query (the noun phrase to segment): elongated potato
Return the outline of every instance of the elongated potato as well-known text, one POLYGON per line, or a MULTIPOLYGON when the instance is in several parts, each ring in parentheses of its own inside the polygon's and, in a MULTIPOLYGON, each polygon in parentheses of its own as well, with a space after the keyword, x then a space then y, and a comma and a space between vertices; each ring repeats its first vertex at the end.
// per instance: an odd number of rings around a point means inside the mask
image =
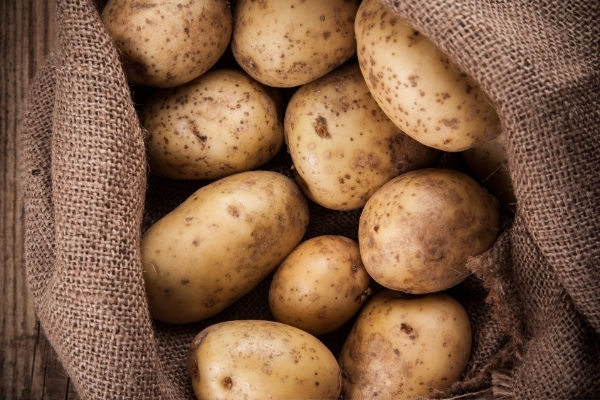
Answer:
POLYGON ((339 364, 343 371, 342 392, 343 399, 394 399, 399 400, 431 395, 433 391, 446 389, 460 378, 467 364, 470 354, 472 343, 471 325, 466 311, 458 301, 446 294, 439 293, 417 296, 412 296, 389 290, 383 290, 375 295, 365 304, 345 342, 338 358, 339 364))
POLYGON ((501 130, 498 116, 488 97, 469 76, 456 69, 447 56, 428 38, 405 22, 380 0, 363 0, 357 14, 355 28, 357 39, 357 55, 362 72, 373 96, 391 120, 407 134, 425 145, 446 151, 460 151, 476 146, 498 135, 501 130))
POLYGON ((173 211, 159 220, 147 230, 142 238, 141 251, 143 270, 151 315, 157 320, 169 323, 189 323, 213 316, 247 293, 276 268, 301 240, 308 226, 309 215, 306 200, 294 181, 276 172, 264 171, 248 171, 223 178, 199 189, 173 211))
POLYGON ((237 320, 215 324, 204 329, 193 339, 188 354, 187 367, 197 399, 261 400, 266 399, 297 400, 312 399, 317 400, 338 399, 341 388, 340 368, 334 356, 328 348, 315 337, 308 333, 288 325, 272 321, 252 320, 237 320))

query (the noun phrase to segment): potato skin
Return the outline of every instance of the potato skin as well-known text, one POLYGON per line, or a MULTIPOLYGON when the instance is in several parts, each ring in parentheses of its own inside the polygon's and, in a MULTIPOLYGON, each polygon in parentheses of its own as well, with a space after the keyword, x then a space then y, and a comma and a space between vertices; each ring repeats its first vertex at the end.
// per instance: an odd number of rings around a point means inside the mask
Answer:
POLYGON ((362 211, 359 223, 359 242, 361 254, 365 267, 373 279, 385 287, 410 293, 430 293, 447 289, 463 281, 471 273, 465 266, 468 257, 479 255, 490 248, 495 241, 499 230, 499 216, 496 204, 487 191, 470 176, 456 170, 437 168, 427 168, 406 173, 388 182, 371 197, 362 211))
POLYGON ((174 87, 190 81, 204 73, 217 62, 228 46, 231 36, 233 24, 232 13, 227 0, 141 0, 109 0, 102 12, 101 18, 109 34, 122 54, 123 67, 131 84, 159 87, 174 87))
POLYGON ((201 188, 170 213, 159 220, 144 233, 141 243, 141 258, 151 316, 159 321, 176 324, 194 322, 213 316, 247 293, 279 265, 282 261, 301 240, 308 226, 309 214, 306 200, 292 179, 275 172, 265 171, 248 171, 223 178, 201 188))
POLYGON ((473 147, 498 135, 501 131, 499 118, 493 106, 486 95, 470 77, 456 69, 450 62, 448 57, 430 40, 407 24, 380 0, 363 0, 358 11, 355 24, 357 40, 357 55, 362 72, 373 96, 393 122, 410 136, 426 145, 446 151, 457 152, 473 147))
POLYGON ((343 236, 333 235, 324 235, 309 239, 301 243, 291 252, 277 269, 272 279, 269 294, 269 307, 275 320, 299 328, 317 336, 332 332, 351 319, 361 307, 371 292, 369 285, 371 280, 362 263, 357 242, 343 236))
POLYGON ((357 209, 364 206, 369 197, 382 185, 399 174, 431 165, 439 155, 439 151, 423 145, 405 134, 388 118, 371 95, 357 64, 353 64, 340 68, 298 89, 291 98, 286 109, 284 124, 285 139, 294 165, 295 178, 308 198, 329 209, 344 211, 357 209))
POLYGON ((467 313, 459 302, 445 293, 438 293, 416 296, 412 296, 385 289, 369 299, 361 311, 341 350, 338 361, 342 371, 342 399, 394 399, 398 400, 430 395, 433 389, 440 390, 446 389, 461 377, 469 359, 472 343, 471 325, 467 313))
POLYGON ((201 331, 191 343, 188 354, 187 367, 197 399, 249 399, 300 399, 338 399, 341 388, 340 369, 336 359, 327 347, 315 337, 299 329, 278 322, 257 320, 237 320, 214 324, 201 331))
POLYGON ((356 53, 356 44, 354 36, 354 20, 358 5, 358 0, 296 0, 290 1, 268 0, 238 0, 234 8, 234 27, 231 42, 232 52, 239 65, 255 79, 271 87, 294 87, 304 84, 324 75, 340 65, 356 53))
POLYGON ((147 152, 151 173, 173 179, 218 179, 228 175, 257 168, 273 158, 284 144, 283 119, 278 110, 277 101, 268 89, 240 70, 228 69, 216 69, 207 72, 193 81, 175 88, 159 90, 152 95, 140 109, 140 122, 147 132, 147 152))

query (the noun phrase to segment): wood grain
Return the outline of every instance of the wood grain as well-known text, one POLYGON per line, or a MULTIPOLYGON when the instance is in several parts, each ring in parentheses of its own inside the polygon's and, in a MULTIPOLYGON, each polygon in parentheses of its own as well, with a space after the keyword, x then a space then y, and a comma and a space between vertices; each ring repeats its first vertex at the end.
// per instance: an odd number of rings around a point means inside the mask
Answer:
POLYGON ((2 300, 0 304, 0 399, 24 399, 31 400, 78 399, 69 380, 49 343, 40 328, 27 287, 25 264, 23 223, 24 219, 23 197, 20 192, 18 178, 18 134, 23 116, 23 107, 29 87, 36 72, 54 43, 56 35, 55 8, 53 0, 2 0, 0 4, 0 113, 0 192, 0 252, 2 259, 0 270, 0 281, 2 285, 2 300))

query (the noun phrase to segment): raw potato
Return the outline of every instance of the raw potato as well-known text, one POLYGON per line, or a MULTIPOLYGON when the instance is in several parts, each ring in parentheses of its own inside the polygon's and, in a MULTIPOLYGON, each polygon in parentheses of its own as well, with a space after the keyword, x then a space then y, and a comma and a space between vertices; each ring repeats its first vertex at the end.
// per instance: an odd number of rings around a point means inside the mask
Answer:
POLYGON ((467 75, 458 71, 436 45, 418 31, 409 26, 380 0, 364 0, 361 4, 356 19, 357 54, 360 66, 372 94, 386 114, 407 134, 425 145, 447 151, 456 152, 476 146, 500 134, 500 123, 495 110, 485 94, 467 75))
POLYGON ((141 257, 151 316, 162 322, 179 324, 197 321, 213 316, 246 294, 279 265, 283 260, 300 242, 308 226, 309 216, 306 200, 292 179, 275 172, 265 171, 249 171, 229 176, 216 181, 199 189, 173 211, 159 220, 146 231, 141 241, 141 257))
POLYGON ((317 400, 338 399, 341 388, 340 369, 336 359, 327 347, 315 337, 299 329, 273 321, 249 320, 238 320, 215 324, 201 331, 194 339, 189 349, 187 367, 197 399, 230 399, 235 400, 240 399, 255 400, 272 399, 317 400))
POLYGON ((333 235, 324 235, 305 240, 292 251, 275 272, 269 291, 269 307, 275 320, 304 330, 317 336, 329 333, 339 328, 353 317, 363 304, 371 292, 369 285, 371 280, 362 263, 357 242, 343 236, 333 235))
POLYGON ((406 173, 390 181, 376 192, 368 201, 361 214, 359 224, 359 243, 363 263, 372 278, 384 287, 415 294, 441 291, 456 285, 465 279, 470 273, 465 264, 469 257, 479 255, 491 247, 495 241, 499 230, 499 215, 493 197, 471 177, 461 172, 448 169, 427 168, 406 173))
POLYGON ((469 359, 472 343, 471 325, 467 313, 458 301, 446 294, 439 293, 417 296, 410 296, 389 290, 385 290, 376 294, 365 304, 344 344, 338 359, 343 372, 342 389, 342 399, 393 399, 398 400, 431 395, 433 390, 444 390, 460 379, 469 359))
POLYGON ((512 210, 516 207, 517 201, 514 191, 508 163, 508 152, 506 148, 506 139, 504 133, 493 139, 476 147, 466 150, 462 153, 463 158, 469 169, 471 174, 485 187, 489 190, 491 194, 497 197, 502 205, 506 207, 508 210, 512 210))
POLYGON ((254 80, 242 71, 231 69, 216 69, 208 72, 191 82, 176 88, 160 90, 148 99, 140 111, 140 122, 148 132, 147 151, 150 169, 154 174, 173 179, 216 179, 239 172, 254 169, 268 161, 277 153, 284 143, 282 115, 278 112, 278 105, 270 90, 254 80))
POLYGON ((121 52, 124 69, 131 84, 159 87, 172 87, 188 82, 204 73, 217 62, 227 48, 232 34, 233 20, 232 13, 227 0, 157 0, 153 1, 127 0, 108 0, 101 17, 108 32, 121 52))
POLYGON ((337 210, 351 210, 361 208, 373 193, 385 183, 401 173, 431 165, 439 155, 439 151, 425 146, 406 135, 386 116, 371 95, 356 63, 338 69, 298 89, 289 101, 285 114, 284 129, 288 150, 292 158, 297 181, 307 197, 327 208, 337 210))
POLYGON ((251 0, 238 0, 234 8, 234 26, 231 44, 233 54, 239 65, 258 81, 273 87, 292 87, 304 84, 324 75, 345 62, 356 53, 356 44, 354 36, 354 22, 358 4, 358 0, 294 0, 290 1, 268 0, 257 1, 251 0))

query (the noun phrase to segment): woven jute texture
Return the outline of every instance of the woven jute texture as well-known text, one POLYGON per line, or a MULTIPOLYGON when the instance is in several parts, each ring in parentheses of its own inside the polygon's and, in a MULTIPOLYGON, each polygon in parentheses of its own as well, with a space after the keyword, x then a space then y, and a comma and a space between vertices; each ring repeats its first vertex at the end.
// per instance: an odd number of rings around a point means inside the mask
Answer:
MULTIPOLYGON (((515 218, 507 219, 493 249, 468 261, 473 275, 451 291, 467 308, 473 324, 473 354, 463 378, 439 398, 600 399, 600 112, 600 2, 596 0, 418 0, 386 1, 392 9, 433 41, 484 89, 499 112, 510 155, 509 165, 518 201, 515 218)), ((136 88, 129 87, 119 61, 119 55, 98 18, 104 2, 88 0, 58 0, 59 40, 31 87, 21 137, 22 187, 26 201, 26 264, 29 286, 42 327, 83 399, 193 399, 192 388, 184 368, 186 353, 194 334, 215 321, 240 318, 269 318, 266 296, 268 280, 220 315, 193 325, 171 326, 154 322, 148 314, 138 248, 142 231, 203 184, 164 180, 148 173, 144 149, 144 135, 136 115, 136 88)), ((344 235, 356 239, 358 212, 331 212, 311 204, 311 225, 306 237, 327 233, 344 235)), ((264 168, 290 175, 288 156, 284 151, 264 168)), ((348 327, 322 338, 335 354, 348 327)))

